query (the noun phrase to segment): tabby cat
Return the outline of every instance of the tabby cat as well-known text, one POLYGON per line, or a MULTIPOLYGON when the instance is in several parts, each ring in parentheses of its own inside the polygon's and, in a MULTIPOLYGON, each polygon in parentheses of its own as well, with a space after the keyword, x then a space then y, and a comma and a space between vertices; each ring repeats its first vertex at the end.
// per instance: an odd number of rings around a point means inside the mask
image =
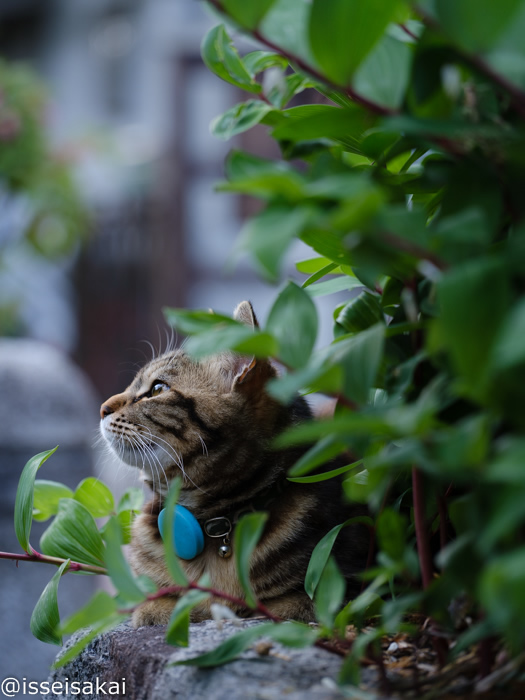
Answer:
MULTIPOLYGON (((211 518, 221 525, 226 517, 234 529, 240 515, 257 509, 268 512, 265 528, 251 561, 251 580, 257 598, 278 617, 309 621, 314 618, 313 604, 304 589, 304 579, 311 553, 318 541, 334 526, 363 511, 361 506, 342 505, 340 483, 333 479, 311 485, 288 482, 286 473, 302 453, 297 449, 274 451, 269 447, 273 438, 289 426, 312 417, 305 400, 299 397, 289 406, 282 406, 265 392, 265 382, 277 374, 272 363, 226 352, 197 363, 179 349, 151 360, 137 375, 126 391, 108 399, 101 407, 101 433, 123 462, 143 469, 154 496, 134 522, 130 560, 135 573, 148 575, 160 588, 173 585, 165 563, 158 519, 171 479, 181 473, 183 482, 179 503, 189 510, 206 531, 211 518)), ((189 580, 197 580, 207 571, 214 588, 238 598, 243 598, 228 537, 220 538, 204 535, 204 551, 191 560, 180 560, 189 580)), ((368 547, 368 532, 362 524, 343 528, 333 552, 347 581, 349 597, 359 592, 360 580, 354 575, 364 568, 368 547)), ((146 602, 134 612, 134 626, 166 624, 176 602, 175 596, 146 602)), ((235 311, 235 319, 254 326, 258 324, 250 302, 242 302, 235 311)), ((201 603, 191 614, 194 621, 210 618, 211 599, 201 603)), ((227 603, 240 616, 247 611, 227 603)))

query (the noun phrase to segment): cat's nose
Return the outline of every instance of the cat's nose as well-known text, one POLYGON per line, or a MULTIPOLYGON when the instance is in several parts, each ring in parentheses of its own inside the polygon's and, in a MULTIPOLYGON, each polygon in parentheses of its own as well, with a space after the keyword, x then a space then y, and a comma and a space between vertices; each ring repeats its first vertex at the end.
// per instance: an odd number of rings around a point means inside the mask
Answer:
POLYGON ((102 404, 100 411, 101 420, 102 419, 114 412, 113 408, 107 404, 102 404))
POLYGON ((125 392, 124 393, 118 394, 111 397, 104 402, 101 407, 100 412, 101 419, 103 419, 112 413, 117 411, 125 405, 129 399, 129 395, 125 392))

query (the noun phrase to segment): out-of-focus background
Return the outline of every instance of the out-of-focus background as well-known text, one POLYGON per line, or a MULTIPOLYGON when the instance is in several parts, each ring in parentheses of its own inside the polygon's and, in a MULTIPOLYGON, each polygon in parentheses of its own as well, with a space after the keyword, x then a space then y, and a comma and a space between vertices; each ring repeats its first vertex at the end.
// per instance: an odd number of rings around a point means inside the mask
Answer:
MULTIPOLYGON (((1 486, 0 550, 19 551, 12 525, 14 497, 20 472, 28 457, 61 443, 60 449, 41 470, 41 477, 74 485, 94 471, 109 481, 113 471, 94 450, 100 400, 123 389, 150 353, 146 339, 159 349, 166 341, 162 306, 199 307, 230 313, 240 300, 250 298, 263 319, 276 292, 258 279, 247 261, 241 259, 232 272, 226 265, 243 220, 257 205, 243 197, 214 193, 214 183, 221 178, 224 158, 233 146, 271 157, 274 147, 260 127, 227 144, 209 135, 209 121, 242 98, 236 89, 211 74, 201 62, 199 47, 207 28, 217 21, 200 1, 190 0, 0 0, 0 472, 1 486), (31 68, 33 75, 17 68, 21 64, 31 68)), ((31 611, 53 571, 46 566, 0 561, 1 594, 0 674, 42 681, 57 650, 34 639, 28 630, 31 611)), ((65 576, 58 596, 64 615, 85 601, 94 582, 88 577, 65 576)), ((31 537, 36 547, 45 523, 31 537)), ((301 257, 296 248, 290 259, 301 257)))

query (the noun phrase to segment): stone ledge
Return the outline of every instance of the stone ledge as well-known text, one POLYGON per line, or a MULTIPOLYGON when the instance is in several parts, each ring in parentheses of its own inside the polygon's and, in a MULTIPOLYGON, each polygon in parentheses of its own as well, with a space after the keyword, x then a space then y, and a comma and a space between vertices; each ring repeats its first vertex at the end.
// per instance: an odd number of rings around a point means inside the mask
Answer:
MULTIPOLYGON (((286 648, 273 641, 269 655, 261 656, 253 649, 246 650, 236 661, 224 666, 210 669, 200 669, 188 666, 168 666, 170 662, 186 659, 212 649, 239 630, 230 622, 225 622, 221 630, 214 621, 209 620, 191 625, 189 648, 177 648, 164 643, 165 627, 145 627, 135 630, 128 624, 123 624, 93 641, 76 659, 66 666, 55 671, 49 681, 63 681, 95 682, 97 677, 108 684, 125 678, 126 694, 111 697, 123 697, 133 700, 279 700, 340 700, 341 696, 325 679, 335 679, 342 664, 341 658, 316 647, 301 649, 286 648)), ((78 699, 79 694, 43 695, 48 700, 78 699)), ((253 619, 240 622, 242 629, 261 623, 253 619)), ((86 695, 82 698, 97 700, 110 695, 86 695)), ((76 634, 66 645, 66 650, 77 638, 76 634)))

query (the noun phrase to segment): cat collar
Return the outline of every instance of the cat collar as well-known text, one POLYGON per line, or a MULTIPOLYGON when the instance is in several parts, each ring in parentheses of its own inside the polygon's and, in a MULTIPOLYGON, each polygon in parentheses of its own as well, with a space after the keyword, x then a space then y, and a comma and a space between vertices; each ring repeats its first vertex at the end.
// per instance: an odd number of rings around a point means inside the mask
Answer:
MULTIPOLYGON (((172 541, 175 552, 180 559, 190 560, 202 553, 205 544, 203 530, 210 538, 223 538, 223 543, 219 548, 218 553, 221 558, 229 558, 232 552, 230 541, 230 534, 232 530, 232 525, 230 519, 226 517, 215 517, 204 522, 203 526, 188 509, 181 505, 176 505, 172 522, 172 541)), ((158 517, 158 529, 164 541, 166 530, 166 509, 162 509, 158 517)))

